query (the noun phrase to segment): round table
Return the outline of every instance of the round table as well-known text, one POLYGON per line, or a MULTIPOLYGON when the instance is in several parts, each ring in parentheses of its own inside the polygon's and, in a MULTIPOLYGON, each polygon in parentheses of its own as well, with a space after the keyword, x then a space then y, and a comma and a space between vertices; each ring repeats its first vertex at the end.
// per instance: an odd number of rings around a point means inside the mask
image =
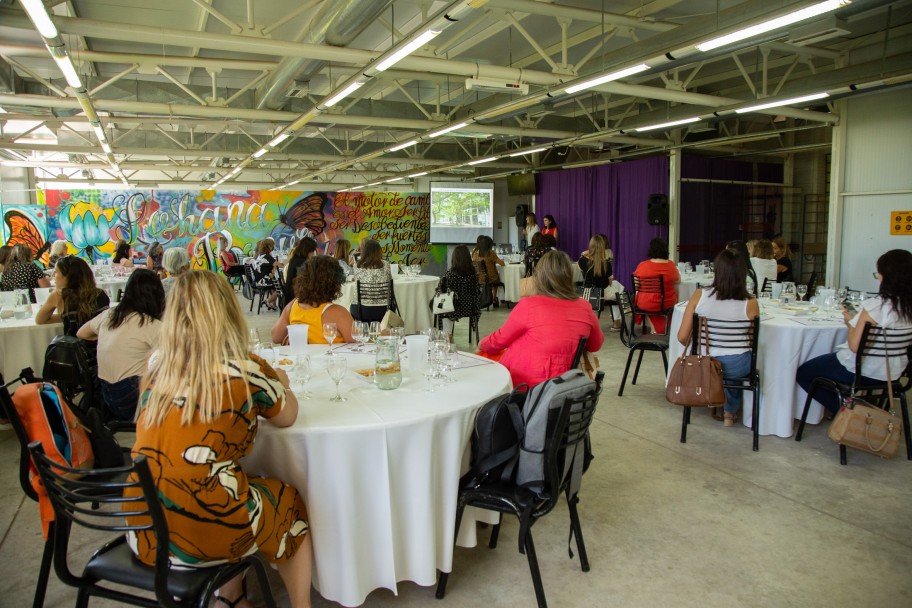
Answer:
MULTIPOLYGON (((522 263, 509 263, 502 266, 497 266, 498 273, 501 281, 504 285, 499 295, 500 299, 509 302, 518 302, 520 298, 520 279, 525 275, 525 265, 522 263)), ((573 272, 573 282, 583 282, 582 272, 575 263, 571 265, 573 272)))
MULTIPOLYGON (((428 275, 419 275, 412 278, 408 278, 402 275, 395 275, 393 279, 393 287, 400 315, 405 323, 406 334, 412 334, 433 326, 433 316, 431 312, 430 304, 439 281, 439 277, 428 275)), ((333 302, 349 310, 351 304, 357 302, 357 291, 356 282, 352 280, 342 284, 342 295, 333 302)))
POLYGON ((297 422, 287 429, 261 424, 253 451, 243 464, 246 471, 282 479, 298 488, 306 500, 314 549, 314 583, 323 597, 347 606, 360 605, 374 588, 387 588, 396 593, 398 582, 409 580, 421 585, 435 585, 438 570, 451 571, 458 481, 468 466, 469 441, 476 410, 490 399, 511 389, 510 373, 501 365, 463 352, 464 366, 451 372, 456 381, 432 393, 424 391, 428 385, 423 376, 410 372, 407 358, 403 362, 403 384, 396 390, 382 391, 352 369, 373 368, 373 355, 353 354, 354 344, 336 348, 348 361, 348 372, 340 384, 345 403, 329 402, 335 390, 325 370, 327 345, 308 345, 314 375, 308 387, 314 397, 301 401, 297 422))
POLYGON ((7 383, 18 375, 23 368, 31 367, 36 375, 40 376, 43 372, 45 352, 49 343, 55 336, 64 334, 62 322, 37 326, 33 317, 38 308, 33 306, 34 311, 29 314, 29 318, 20 320, 11 318, 5 319, 0 319, 0 371, 7 383))
POLYGON ((678 302, 687 302, 691 297, 697 288, 704 286, 708 286, 714 281, 714 275, 709 274, 683 273, 678 286, 678 302))
MULTIPOLYGON (((793 421, 800 417, 807 394, 796 383, 796 371, 801 364, 817 356, 834 352, 837 345, 847 341, 847 330, 841 319, 828 318, 818 312, 812 315, 793 316, 778 307, 770 305, 761 311, 757 364, 761 379, 759 434, 764 435, 776 435, 780 437, 791 437, 793 433, 793 421)), ((669 362, 673 363, 674 359, 681 356, 683 348, 676 338, 686 304, 682 302, 675 306, 670 331, 669 362)), ((823 409, 817 402, 813 400, 807 421, 816 425, 822 419, 823 409)), ((742 423, 749 428, 753 419, 750 405, 743 407, 742 423)), ((744 403, 749 404, 752 397, 750 393, 744 392, 744 403)))

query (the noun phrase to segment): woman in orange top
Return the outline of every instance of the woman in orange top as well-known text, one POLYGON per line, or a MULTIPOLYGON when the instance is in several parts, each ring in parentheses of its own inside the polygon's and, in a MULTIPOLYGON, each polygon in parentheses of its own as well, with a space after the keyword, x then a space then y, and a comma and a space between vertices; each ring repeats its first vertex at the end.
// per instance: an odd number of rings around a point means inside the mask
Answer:
MULTIPOLYGON (((636 305, 640 310, 649 311, 660 311, 669 309, 677 303, 677 285, 680 280, 680 274, 675 263, 669 260, 668 246, 665 240, 659 238, 655 238, 650 241, 648 255, 649 259, 640 263, 633 273, 634 277, 643 278, 661 276, 663 280, 663 293, 636 293, 636 305)), ((649 321, 657 333, 664 334, 666 330, 666 317, 662 315, 649 315, 649 321)))
POLYGON ((335 323, 340 336, 345 343, 355 342, 351 334, 353 319, 349 311, 343 307, 331 302, 341 296, 341 286, 344 280, 344 273, 336 260, 327 255, 314 255, 307 259, 299 271, 294 282, 295 299, 287 305, 270 332, 274 343, 286 343, 288 338, 288 325, 308 324, 308 343, 326 344, 322 329, 323 323, 335 323))

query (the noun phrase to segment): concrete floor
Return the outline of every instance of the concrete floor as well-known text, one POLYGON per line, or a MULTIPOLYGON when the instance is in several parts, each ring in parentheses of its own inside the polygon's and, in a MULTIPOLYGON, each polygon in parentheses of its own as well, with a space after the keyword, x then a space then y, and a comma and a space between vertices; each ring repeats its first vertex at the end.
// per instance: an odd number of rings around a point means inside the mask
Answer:
MULTIPOLYGON (((661 361, 655 353, 646 354, 638 385, 626 387, 624 398, 616 395, 627 352, 615 333, 609 333, 599 356, 607 381, 591 431, 596 460, 584 478, 579 509, 591 566, 587 574, 567 555, 568 515, 563 504, 533 528, 547 597, 551 606, 682 607, 821 607, 912 606, 912 464, 903 457, 890 461, 850 451, 848 467, 838 465, 838 448, 826 438, 824 425, 809 427, 803 441, 762 436, 758 454, 751 451, 751 431, 741 425, 727 429, 704 412, 694 412, 687 445, 679 443, 681 411, 665 402, 661 361)), ((438 604, 433 590, 403 581, 396 594, 378 589, 367 598, 366 607, 460 606, 525 607, 536 604, 525 557, 516 551, 516 521, 506 519, 498 548, 457 549, 446 598, 438 604)), ((36 506, 22 496, 17 477, 18 448, 11 432, 0 433, 0 459, 8 464, 0 470, 0 607, 30 607, 42 547, 36 506)), ((75 594, 52 575, 46 605, 50 608, 74 605, 75 594)), ((481 332, 484 336, 503 323, 509 311, 503 308, 482 315, 481 332)), ((103 539, 79 531, 83 544, 72 560, 84 559, 103 539)), ((247 315, 252 325, 269 328, 276 315, 247 315)), ((288 601, 277 575, 272 587, 285 607, 288 601)), ((457 343, 467 348, 465 321, 457 329, 457 343)), ((314 593, 314 607, 334 606, 314 593)), ((611 322, 605 314, 601 325, 607 330, 611 322)), ((114 605, 98 600, 92 606, 114 605)))

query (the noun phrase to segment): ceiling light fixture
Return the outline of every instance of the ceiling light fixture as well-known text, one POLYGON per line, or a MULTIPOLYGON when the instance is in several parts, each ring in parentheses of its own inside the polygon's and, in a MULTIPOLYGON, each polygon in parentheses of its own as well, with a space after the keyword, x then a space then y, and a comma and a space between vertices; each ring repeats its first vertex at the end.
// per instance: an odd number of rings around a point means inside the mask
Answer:
POLYGON ((106 142, 101 142, 101 146, 103 150, 106 154, 112 154, 112 149, 110 145, 106 142))
POLYGON ((630 130, 636 132, 641 132, 660 129, 687 124, 699 121, 700 117, 691 117, 689 118, 668 122, 632 129, 630 130))
POLYGON ((455 125, 452 125, 431 133, 427 136, 430 138, 434 138, 442 135, 465 127, 469 125, 471 121, 465 121, 467 122, 462 122, 455 125))
POLYGON ((409 141, 395 146, 389 149, 392 152, 398 151, 408 147, 409 147, 418 143, 418 139, 414 139, 409 141))
POLYGON ((361 81, 355 81, 321 105, 326 108, 332 107, 337 103, 362 86, 365 83, 361 81))
POLYGON ((411 174, 406 177, 410 178, 414 178, 424 176, 428 174, 429 172, 425 171, 427 172, 422 172, 411 174))
POLYGON ((256 159, 260 158, 268 152, 267 148, 264 147, 254 153, 253 153, 252 157, 256 159))
POLYGON ((724 46, 796 23, 837 9, 851 3, 851 0, 828 0, 776 18, 695 45, 698 50, 704 52, 724 46))
POLYGON ((282 143, 285 140, 290 137, 290 134, 286 132, 287 133, 282 133, 278 135, 266 145, 270 147, 275 147, 282 143))
POLYGON ((53 55, 53 58, 57 64, 60 70, 63 74, 68 84, 75 89, 83 89, 83 84, 69 55, 65 54, 62 56, 53 55))
POLYGON ((106 142, 106 135, 103 129, 100 124, 91 124, 92 128, 99 142, 103 143, 106 142))
POLYGON ((741 114, 777 107, 796 104, 825 98, 829 96, 829 94, 825 92, 814 94, 773 102, 737 109, 736 113, 741 114))
POLYGON ((383 60, 377 65, 372 68, 379 72, 384 71, 392 66, 424 45, 439 34, 439 30, 429 29, 421 34, 399 49, 387 58, 383 60))
POLYGON ((610 73, 566 88, 565 91, 568 95, 622 78, 642 72, 650 68, 647 64, 639 64, 634 66, 610 73))
POLYGON ((20 0, 20 2, 40 34, 46 38, 54 38, 58 36, 58 32, 42 0, 20 0))
POLYGON ((468 165, 476 165, 485 163, 497 160, 498 156, 494 156, 486 158, 475 160, 468 163, 468 165))
POLYGON ((404 180, 406 178, 404 177, 396 177, 385 181, 384 183, 391 183, 404 180))
POLYGON ((535 153, 545 151, 548 147, 542 147, 533 149, 521 151, 512 153, 507 156, 511 157, 515 157, 535 153))

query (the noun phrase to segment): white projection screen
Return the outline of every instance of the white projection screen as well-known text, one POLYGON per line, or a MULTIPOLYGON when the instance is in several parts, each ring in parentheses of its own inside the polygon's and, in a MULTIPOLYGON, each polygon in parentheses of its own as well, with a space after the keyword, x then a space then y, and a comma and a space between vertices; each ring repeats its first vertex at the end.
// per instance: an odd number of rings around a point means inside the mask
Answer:
POLYGON ((475 243, 479 235, 493 236, 493 199, 494 189, 493 184, 487 183, 432 182, 430 189, 431 220, 430 241, 435 244, 454 244, 475 243))

